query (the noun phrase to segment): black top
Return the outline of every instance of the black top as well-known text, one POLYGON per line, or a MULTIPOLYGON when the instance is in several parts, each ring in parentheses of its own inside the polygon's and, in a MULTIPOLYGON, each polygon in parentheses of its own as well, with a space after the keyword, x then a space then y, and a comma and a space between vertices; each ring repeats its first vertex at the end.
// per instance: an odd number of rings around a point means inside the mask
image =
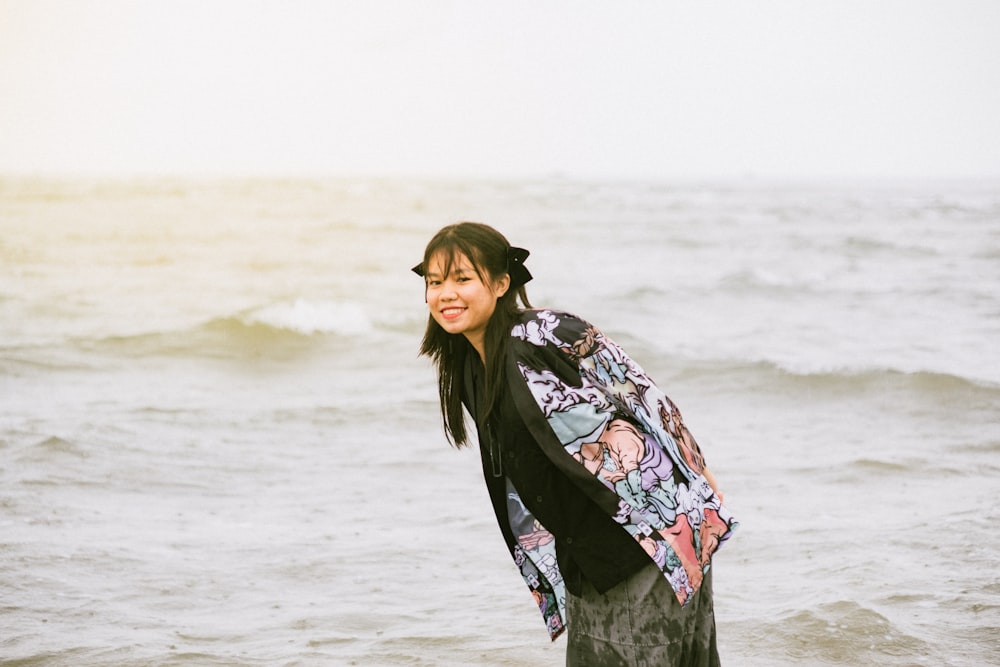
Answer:
MULTIPOLYGON (((525 506, 556 539, 556 556, 568 591, 580 595, 582 580, 587 580, 602 593, 651 562, 650 558, 634 539, 591 500, 551 461, 528 429, 508 390, 500 398, 498 407, 489 418, 489 425, 481 423, 478 409, 470 410, 475 417, 488 487, 497 482, 493 475, 505 476, 510 480, 525 506)), ((472 354, 470 361, 473 384, 472 401, 483 394, 483 369, 477 355, 472 354)), ((506 529, 506 494, 493 493, 494 507, 502 529, 506 529)), ((569 455, 558 451, 558 456, 569 455)))

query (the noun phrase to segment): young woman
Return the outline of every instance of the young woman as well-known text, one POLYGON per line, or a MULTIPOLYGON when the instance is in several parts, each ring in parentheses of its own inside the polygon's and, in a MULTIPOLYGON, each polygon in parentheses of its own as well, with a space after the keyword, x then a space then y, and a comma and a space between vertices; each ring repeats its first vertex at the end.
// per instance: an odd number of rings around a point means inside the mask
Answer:
POLYGON ((420 352, 435 361, 445 433, 456 448, 469 444, 463 409, 471 415, 476 426, 485 479, 501 530, 517 566, 532 592, 553 640, 568 628, 567 665, 675 665, 688 667, 719 665, 711 585, 711 556, 736 526, 678 409, 625 352, 596 328, 567 312, 530 308, 524 285, 532 278, 524 264, 528 251, 511 246, 500 233, 485 224, 466 222, 442 228, 427 245, 422 262, 412 270, 425 279, 425 296, 430 315, 420 352))

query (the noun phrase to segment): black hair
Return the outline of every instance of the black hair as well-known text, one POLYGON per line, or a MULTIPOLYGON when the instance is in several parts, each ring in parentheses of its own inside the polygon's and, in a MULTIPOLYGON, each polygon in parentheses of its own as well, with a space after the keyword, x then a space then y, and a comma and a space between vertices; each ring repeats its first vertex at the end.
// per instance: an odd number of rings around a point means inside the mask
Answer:
MULTIPOLYGON (((443 257, 443 275, 448 276, 459 254, 466 256, 484 284, 492 285, 510 272, 509 258, 511 246, 502 234, 488 225, 474 222, 461 222, 441 229, 430 241, 425 250, 422 263, 415 270, 422 275, 435 255, 443 257)), ((468 444, 463 409, 464 371, 469 355, 477 353, 463 334, 449 334, 430 316, 420 348, 420 354, 431 357, 437 368, 441 413, 446 435, 453 446, 460 448, 468 444)), ((505 351, 510 331, 523 307, 530 308, 524 285, 512 283, 504 295, 498 298, 496 308, 487 325, 484 338, 485 393, 483 420, 493 410, 504 384, 505 351)))

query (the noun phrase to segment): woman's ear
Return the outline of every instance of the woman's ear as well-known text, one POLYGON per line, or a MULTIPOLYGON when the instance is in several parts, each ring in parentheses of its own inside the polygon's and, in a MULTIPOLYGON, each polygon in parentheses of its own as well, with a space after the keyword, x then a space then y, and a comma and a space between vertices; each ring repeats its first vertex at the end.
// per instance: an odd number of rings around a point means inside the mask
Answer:
POLYGON ((493 289, 495 297, 498 299, 504 296, 507 292, 510 286, 511 279, 509 274, 505 274, 502 278, 495 283, 493 289))

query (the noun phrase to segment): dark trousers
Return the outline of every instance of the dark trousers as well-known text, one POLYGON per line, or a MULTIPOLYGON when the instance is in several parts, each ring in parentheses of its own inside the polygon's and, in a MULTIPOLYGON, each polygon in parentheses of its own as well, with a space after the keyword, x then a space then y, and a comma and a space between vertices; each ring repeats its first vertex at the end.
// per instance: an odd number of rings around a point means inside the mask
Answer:
POLYGON ((566 661, 567 667, 718 667, 720 663, 717 650, 715 621, 710 572, 706 575, 699 590, 687 606, 681 608, 669 583, 652 563, 601 595, 589 583, 584 583, 580 597, 568 594, 568 639, 566 661))

